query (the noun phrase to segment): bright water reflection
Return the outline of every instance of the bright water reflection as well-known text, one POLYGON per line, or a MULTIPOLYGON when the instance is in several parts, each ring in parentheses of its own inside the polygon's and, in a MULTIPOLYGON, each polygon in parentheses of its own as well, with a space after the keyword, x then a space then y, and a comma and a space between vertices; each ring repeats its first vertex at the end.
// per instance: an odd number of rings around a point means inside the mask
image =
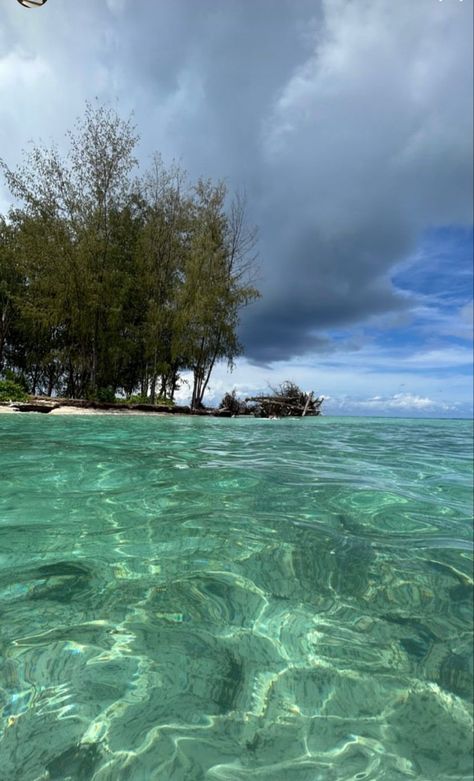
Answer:
POLYGON ((385 421, 323 419, 276 421, 149 418, 5 416, 0 421, 0 706, 1 710, 0 777, 3 781, 335 781, 470 780, 472 661, 471 425, 461 421, 385 421))

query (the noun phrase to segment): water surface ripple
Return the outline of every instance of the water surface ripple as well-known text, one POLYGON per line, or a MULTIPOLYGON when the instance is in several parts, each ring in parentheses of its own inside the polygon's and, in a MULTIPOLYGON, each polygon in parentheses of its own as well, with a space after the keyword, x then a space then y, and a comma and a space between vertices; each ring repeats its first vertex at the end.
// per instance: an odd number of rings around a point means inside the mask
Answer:
POLYGON ((328 418, 278 421, 156 418, 5 416, 0 421, 0 780, 9 781, 397 781, 401 779, 467 781, 472 775, 472 425, 465 421, 408 421, 328 418))

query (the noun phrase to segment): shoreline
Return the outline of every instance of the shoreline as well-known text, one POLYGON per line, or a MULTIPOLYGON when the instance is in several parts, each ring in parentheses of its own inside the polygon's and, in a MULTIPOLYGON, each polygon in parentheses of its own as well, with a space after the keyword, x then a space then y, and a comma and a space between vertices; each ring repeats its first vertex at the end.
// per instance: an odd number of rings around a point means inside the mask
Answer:
MULTIPOLYGON (((127 410, 121 409, 115 410, 107 410, 66 406, 61 405, 45 413, 49 416, 66 415, 96 415, 119 416, 145 416, 149 415, 156 416, 166 416, 171 413, 152 411, 149 412, 136 410, 127 410)), ((11 405, 0 404, 0 414, 13 414, 17 415, 32 414, 46 414, 32 410, 26 413, 18 409, 11 405)))
POLYGON ((235 409, 232 405, 215 408, 202 408, 194 409, 187 405, 175 405, 143 403, 134 403, 118 400, 114 403, 79 399, 40 397, 33 397, 24 401, 6 401, 0 402, 0 412, 9 414, 26 413, 54 415, 92 415, 125 416, 141 416, 145 415, 175 417, 173 416, 220 418, 249 417, 263 419, 278 419, 286 417, 312 417, 321 415, 319 407, 323 400, 316 400, 318 409, 307 410, 313 394, 309 395, 305 405, 292 403, 287 400, 270 400, 270 407, 266 406, 260 398, 255 400, 263 403, 249 409, 245 404, 243 409, 235 409))
POLYGON ((70 400, 62 399, 57 401, 41 398, 35 398, 24 402, 0 402, 0 414, 27 414, 55 416, 84 415, 131 416, 149 416, 172 417, 176 416, 197 417, 208 417, 227 418, 232 416, 228 410, 206 408, 198 410, 193 410, 188 406, 177 405, 170 407, 163 405, 140 404, 132 405, 120 402, 115 405, 104 402, 87 402, 83 400, 70 400))

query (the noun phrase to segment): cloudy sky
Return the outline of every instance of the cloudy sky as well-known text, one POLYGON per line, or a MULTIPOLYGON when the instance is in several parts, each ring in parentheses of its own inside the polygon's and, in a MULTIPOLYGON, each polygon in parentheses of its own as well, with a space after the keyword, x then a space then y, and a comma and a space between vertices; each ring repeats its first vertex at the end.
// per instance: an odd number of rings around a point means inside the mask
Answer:
MULTIPOLYGON (((0 0, 0 156, 14 166, 31 139, 61 143, 89 98, 110 102, 124 117, 133 112, 141 136, 140 157, 143 163, 158 149, 167 163, 177 159, 192 175, 226 179, 231 188, 246 189, 250 221, 260 227, 258 284, 263 298, 243 314, 241 334, 247 351, 230 376, 219 366, 211 383, 210 399, 235 386, 244 395, 289 378, 327 396, 326 413, 455 416, 472 415, 472 157, 473 151, 472 0, 49 0, 42 9, 26 10, 15 0, 0 0)), ((0 210, 8 210, 8 193, 0 183, 0 210)))

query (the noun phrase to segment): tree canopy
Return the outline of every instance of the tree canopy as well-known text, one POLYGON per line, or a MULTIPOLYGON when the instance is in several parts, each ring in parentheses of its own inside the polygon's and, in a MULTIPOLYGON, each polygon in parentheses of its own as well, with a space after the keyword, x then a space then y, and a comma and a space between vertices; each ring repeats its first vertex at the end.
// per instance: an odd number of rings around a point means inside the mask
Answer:
POLYGON ((259 295, 252 282, 255 271, 255 229, 247 227, 244 198, 229 199, 225 183, 201 179, 192 184, 178 167, 166 168, 157 154, 145 174, 138 175, 135 154, 138 138, 132 123, 122 119, 109 108, 87 105, 83 116, 68 136, 68 152, 61 155, 56 147, 34 146, 21 166, 12 171, 3 161, 1 166, 15 204, 0 221, 0 376, 20 381, 30 393, 94 399, 137 394, 154 402, 157 397, 172 399, 178 387, 180 372, 188 368, 193 374, 192 407, 200 407, 216 361, 232 362, 242 350, 237 334, 240 310, 259 295))

